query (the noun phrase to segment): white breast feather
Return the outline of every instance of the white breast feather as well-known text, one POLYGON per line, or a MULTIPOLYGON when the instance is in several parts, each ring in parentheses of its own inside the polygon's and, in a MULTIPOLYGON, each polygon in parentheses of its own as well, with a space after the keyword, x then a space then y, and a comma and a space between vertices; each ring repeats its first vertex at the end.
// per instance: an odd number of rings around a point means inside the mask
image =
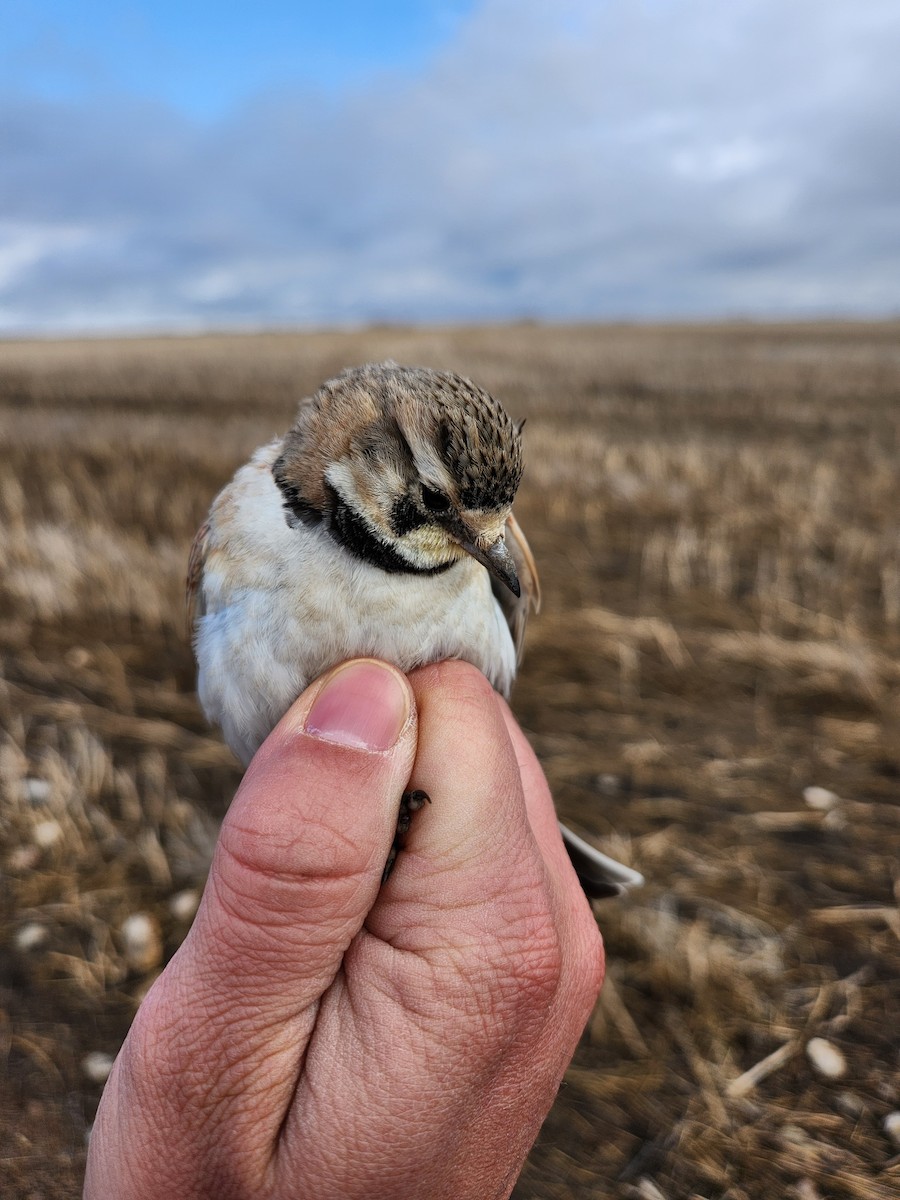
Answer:
POLYGON ((501 694, 509 694, 515 672, 515 649, 506 621, 492 593, 488 572, 468 557, 433 577, 390 574, 350 555, 318 526, 287 526, 280 493, 271 475, 271 466, 280 451, 281 441, 260 448, 216 499, 211 509, 209 543, 202 584, 205 615, 199 619, 196 634, 200 699, 207 717, 221 727, 226 740, 245 764, 296 697, 321 673, 345 658, 368 655, 386 659, 406 671, 424 663, 457 657, 475 664, 501 694), (219 548, 228 543, 228 560, 219 548))

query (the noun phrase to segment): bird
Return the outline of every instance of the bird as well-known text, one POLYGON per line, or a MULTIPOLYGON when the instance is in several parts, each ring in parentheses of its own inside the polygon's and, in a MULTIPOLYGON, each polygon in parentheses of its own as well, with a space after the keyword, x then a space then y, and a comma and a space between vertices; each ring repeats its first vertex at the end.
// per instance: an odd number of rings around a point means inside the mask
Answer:
MULTIPOLYGON (((205 714, 245 766, 288 708, 314 678, 346 659, 365 656, 387 660, 403 671, 452 657, 471 662, 508 699, 522 653, 527 616, 541 604, 535 559, 511 508, 523 474, 522 428, 488 392, 456 373, 384 362, 346 369, 301 402, 291 430, 257 449, 215 499, 192 544, 187 573, 187 606, 198 670, 198 695, 205 714)), ((562 836, 585 892, 593 898, 616 895, 644 881, 638 872, 612 860, 561 824, 562 836)), ((398 834, 385 870, 386 878, 414 813, 429 797, 413 791, 399 801, 398 834)))

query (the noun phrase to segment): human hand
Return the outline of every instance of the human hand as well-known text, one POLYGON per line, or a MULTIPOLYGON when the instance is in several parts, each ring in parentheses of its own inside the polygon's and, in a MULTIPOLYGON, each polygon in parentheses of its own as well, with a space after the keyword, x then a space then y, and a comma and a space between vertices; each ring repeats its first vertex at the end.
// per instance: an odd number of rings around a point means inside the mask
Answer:
POLYGON ((479 1200, 508 1196, 573 1053, 602 981, 602 947, 592 915, 563 848, 548 788, 534 754, 505 705, 475 669, 457 661, 421 668, 408 679, 383 664, 361 659, 317 681, 295 703, 255 756, 225 819, 201 907, 187 938, 142 1003, 106 1087, 91 1137, 85 1200, 323 1200, 340 1197, 479 1200), (425 790, 433 803, 417 814, 389 881, 379 883, 396 826, 398 798, 408 786, 425 790))

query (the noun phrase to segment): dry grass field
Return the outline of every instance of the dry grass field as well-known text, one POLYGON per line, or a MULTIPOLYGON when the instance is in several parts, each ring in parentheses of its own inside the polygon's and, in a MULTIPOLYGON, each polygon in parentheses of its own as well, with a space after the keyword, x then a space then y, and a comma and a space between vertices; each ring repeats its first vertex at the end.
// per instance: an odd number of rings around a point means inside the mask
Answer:
POLYGON ((342 366, 388 357, 467 373, 527 419, 527 472, 517 509, 542 569, 546 604, 534 623, 514 705, 545 766, 561 812, 649 880, 631 899, 596 905, 609 953, 608 983, 560 1095, 514 1194, 517 1200, 575 1197, 647 1200, 885 1200, 900 1195, 900 1135, 887 1119, 900 1104, 900 325, 493 328, 0 344, 0 1194, 7 1200, 49 1200, 79 1196, 85 1139, 100 1092, 104 1055, 114 1055, 143 992, 185 934, 238 767, 198 712, 182 607, 182 584, 189 541, 213 494, 254 446, 288 427, 297 400, 342 366), (830 1066, 807 1047, 822 1038, 838 1053, 830 1066))

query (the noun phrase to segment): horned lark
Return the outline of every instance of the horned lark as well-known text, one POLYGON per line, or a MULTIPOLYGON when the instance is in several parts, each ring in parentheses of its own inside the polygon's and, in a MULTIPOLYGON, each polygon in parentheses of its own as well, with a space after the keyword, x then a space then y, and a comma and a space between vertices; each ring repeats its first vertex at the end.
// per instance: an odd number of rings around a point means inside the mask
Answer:
MULTIPOLYGON (((260 448, 217 497, 192 546, 188 576, 188 604, 199 668, 198 690, 204 711, 245 764, 306 685, 337 662, 356 656, 380 657, 404 670, 454 656, 478 666, 499 693, 508 697, 520 655, 529 607, 539 607, 538 576, 529 546, 511 510, 522 473, 521 430, 489 394, 458 375, 386 362, 343 372, 301 404, 295 424, 285 437, 260 448)), ((595 896, 615 894, 642 879, 563 828, 563 837, 587 893, 595 896)), ((405 797, 398 829, 408 827, 409 811, 425 802, 421 792, 405 797)))

